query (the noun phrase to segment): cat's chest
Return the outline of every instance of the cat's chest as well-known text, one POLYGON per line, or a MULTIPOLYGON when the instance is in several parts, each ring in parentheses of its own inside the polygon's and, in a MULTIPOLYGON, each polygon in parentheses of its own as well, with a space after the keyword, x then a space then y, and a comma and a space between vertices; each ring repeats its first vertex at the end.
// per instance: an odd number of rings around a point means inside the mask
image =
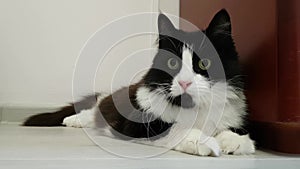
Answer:
POLYGON ((208 135, 214 135, 219 132, 225 130, 226 130, 231 127, 240 128, 243 123, 243 117, 245 113, 245 112, 241 105, 237 106, 228 102, 227 103, 221 104, 216 103, 213 105, 211 104, 207 105, 203 105, 203 107, 195 109, 186 110, 182 109, 178 114, 177 112, 175 119, 173 120, 177 123, 181 123, 181 125, 185 126, 188 128, 196 128, 201 130, 208 135))
POLYGON ((138 90, 137 95, 137 101, 140 107, 146 111, 144 113, 150 114, 168 123, 181 123, 182 126, 186 126, 186 128, 197 128, 202 130, 208 134, 215 133, 219 131, 227 129, 231 127, 239 127, 242 123, 242 116, 245 114, 244 107, 245 102, 237 97, 233 102, 231 98, 225 97, 224 100, 220 99, 217 97, 209 97, 212 95, 202 98, 201 97, 201 102, 196 107, 187 109, 177 106, 172 105, 163 95, 152 92, 148 89, 143 87, 138 90))

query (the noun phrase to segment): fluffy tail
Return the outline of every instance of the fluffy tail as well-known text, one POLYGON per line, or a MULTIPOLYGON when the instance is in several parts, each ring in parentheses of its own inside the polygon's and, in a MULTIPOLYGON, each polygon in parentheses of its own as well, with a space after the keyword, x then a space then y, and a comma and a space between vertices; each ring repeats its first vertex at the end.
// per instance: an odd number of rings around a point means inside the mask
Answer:
POLYGON ((57 112, 45 113, 35 115, 28 118, 23 124, 25 126, 62 126, 62 123, 64 118, 75 114, 75 111, 73 105, 65 107, 64 107, 58 111, 57 112))
POLYGON ((76 114, 76 111, 79 112, 82 110, 92 108, 96 103, 97 99, 97 95, 93 95, 85 97, 83 100, 82 100, 69 106, 64 107, 59 110, 55 112, 51 112, 39 114, 29 117, 23 124, 23 126, 43 126, 47 127, 54 126, 63 126, 62 123, 64 119, 65 118, 76 114), (75 108, 76 106, 76 110, 75 112, 75 108))

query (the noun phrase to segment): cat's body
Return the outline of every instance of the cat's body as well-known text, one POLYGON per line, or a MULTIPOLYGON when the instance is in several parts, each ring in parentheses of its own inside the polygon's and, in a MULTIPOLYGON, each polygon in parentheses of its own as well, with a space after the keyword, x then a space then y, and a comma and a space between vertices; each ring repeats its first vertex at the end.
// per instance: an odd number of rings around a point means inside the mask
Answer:
POLYGON ((237 54, 231 35, 230 18, 226 11, 222 9, 214 18, 207 29, 203 32, 185 32, 175 29, 167 17, 161 14, 158 19, 159 33, 159 50, 154 59, 152 67, 140 82, 116 91, 110 95, 99 94, 85 98, 80 102, 54 113, 41 114, 29 118, 23 125, 30 126, 53 126, 64 125, 74 127, 93 127, 106 129, 107 134, 124 139, 145 139, 144 143, 171 148, 180 151, 192 154, 202 155, 219 154, 207 143, 216 141, 224 153, 243 154, 249 154, 255 151, 254 142, 246 135, 241 136, 228 130, 232 128, 238 129, 243 127, 246 110, 246 106, 237 54), (204 43, 205 40, 211 42, 219 56, 212 56, 214 50, 209 49, 209 43, 204 43), (221 66, 217 64, 220 59, 221 66), (221 74, 214 74, 221 71, 221 74))

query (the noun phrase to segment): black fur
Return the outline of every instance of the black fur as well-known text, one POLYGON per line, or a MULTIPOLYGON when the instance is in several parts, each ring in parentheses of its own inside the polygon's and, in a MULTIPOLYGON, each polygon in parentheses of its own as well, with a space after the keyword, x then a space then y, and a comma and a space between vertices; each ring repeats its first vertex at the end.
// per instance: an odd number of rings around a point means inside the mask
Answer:
MULTIPOLYGON (((173 124, 165 122, 158 118, 156 119, 150 114, 146 114, 142 108, 138 104, 136 98, 136 90, 144 83, 140 83, 123 88, 117 91, 105 98, 101 102, 99 106, 100 113, 96 113, 96 119, 99 120, 104 118, 108 125, 116 131, 112 131, 116 137, 117 136, 123 139, 144 138, 155 139, 157 135, 163 136, 168 133, 168 130, 173 124)), ((98 120, 97 124, 99 125, 103 125, 103 121, 99 122, 98 120)), ((102 127, 104 126, 97 126, 102 127)))

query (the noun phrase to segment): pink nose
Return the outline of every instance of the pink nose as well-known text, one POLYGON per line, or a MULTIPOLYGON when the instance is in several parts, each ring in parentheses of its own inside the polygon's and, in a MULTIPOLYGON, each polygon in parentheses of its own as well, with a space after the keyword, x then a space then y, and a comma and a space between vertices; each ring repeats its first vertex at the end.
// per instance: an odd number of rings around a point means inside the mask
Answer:
POLYGON ((180 81, 178 82, 179 84, 183 89, 184 90, 185 90, 193 83, 189 81, 180 81))

